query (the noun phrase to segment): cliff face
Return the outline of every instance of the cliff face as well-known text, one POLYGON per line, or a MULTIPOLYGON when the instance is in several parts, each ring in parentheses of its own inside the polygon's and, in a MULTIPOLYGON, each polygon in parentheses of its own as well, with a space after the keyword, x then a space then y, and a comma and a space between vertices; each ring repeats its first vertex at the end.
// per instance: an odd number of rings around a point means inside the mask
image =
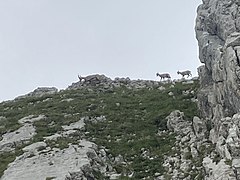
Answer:
POLYGON ((240 33, 240 0, 203 0, 203 4, 199 6, 197 11, 196 28, 195 26, 197 40, 199 45, 199 55, 200 61, 205 64, 198 69, 201 83, 201 90, 199 94, 200 107, 203 116, 215 120, 221 117, 227 116, 231 116, 239 111, 240 107, 240 33))
POLYGON ((240 110, 240 0, 203 0, 203 4, 198 7, 195 30, 199 46, 199 56, 200 60, 204 65, 198 68, 201 86, 198 96, 199 107, 202 116, 206 121, 210 122, 208 125, 208 131, 210 129, 209 138, 215 146, 215 151, 218 155, 219 162, 215 164, 210 160, 209 162, 209 157, 212 158, 210 154, 203 159, 203 164, 206 174, 205 179, 217 179, 214 177, 228 177, 228 179, 240 179, 240 169, 239 164, 240 160, 239 156, 240 146, 240 131, 240 118, 239 114, 240 110), (221 172, 210 170, 211 169, 221 169, 220 167, 224 167, 223 169, 229 169, 220 176, 221 172))

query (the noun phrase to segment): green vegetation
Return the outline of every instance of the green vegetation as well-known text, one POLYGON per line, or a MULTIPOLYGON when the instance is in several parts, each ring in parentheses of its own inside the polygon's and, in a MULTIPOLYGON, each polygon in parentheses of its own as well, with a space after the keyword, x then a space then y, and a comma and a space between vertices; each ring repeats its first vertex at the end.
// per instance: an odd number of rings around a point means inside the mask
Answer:
MULTIPOLYGON (((167 89, 160 91, 158 87, 139 89, 130 89, 122 87, 111 90, 106 90, 100 87, 92 87, 91 89, 65 90, 53 95, 49 95, 38 98, 34 97, 30 97, 0 104, 0 116, 8 118, 3 124, 4 128, 0 128, 0 135, 10 131, 13 131, 19 128, 18 120, 29 115, 45 115, 46 119, 34 123, 37 133, 32 142, 42 141, 44 136, 49 136, 62 131, 62 125, 69 125, 70 123, 78 121, 82 117, 98 117, 102 115, 106 117, 105 121, 95 123, 90 121, 86 122, 85 130, 87 138, 99 145, 101 145, 110 150, 107 152, 116 158, 120 154, 127 163, 118 164, 120 163, 112 164, 118 173, 122 173, 121 179, 129 179, 126 175, 134 172, 132 179, 140 179, 146 177, 152 179, 155 173, 164 173, 162 165, 164 155, 171 155, 175 140, 174 136, 167 133, 158 136, 158 130, 166 130, 166 118, 172 111, 177 109, 183 111, 187 120, 191 120, 194 115, 198 115, 196 104, 190 100, 195 97, 195 94, 198 88, 198 80, 193 84, 187 84, 177 83, 172 87, 168 84, 162 85, 167 89), (184 91, 194 91, 194 93, 183 94, 184 91), (173 92, 173 96, 169 96, 169 92, 173 92)), ((69 143, 75 143, 84 133, 76 134, 67 138, 59 138, 57 142, 51 141, 47 142, 50 147, 60 147, 61 149, 67 147, 69 143)), ((10 154, 0 154, 0 174, 1 176, 8 163, 14 160, 17 154, 12 153, 10 154)))
POLYGON ((14 160, 16 156, 15 153, 4 153, 0 155, 1 159, 0 157, 0 178, 3 174, 3 171, 6 169, 8 164, 14 160))
POLYGON ((15 160, 16 156, 18 156, 22 154, 22 151, 20 147, 16 149, 15 152, 7 152, 0 154, 0 177, 2 176, 5 169, 7 168, 8 164, 15 160))

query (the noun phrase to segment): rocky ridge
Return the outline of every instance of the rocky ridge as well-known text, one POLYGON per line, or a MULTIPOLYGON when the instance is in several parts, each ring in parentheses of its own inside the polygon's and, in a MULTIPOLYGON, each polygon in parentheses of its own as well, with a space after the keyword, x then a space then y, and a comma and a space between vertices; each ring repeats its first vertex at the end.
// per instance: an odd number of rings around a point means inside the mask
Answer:
MULTIPOLYGON (((75 83, 74 83, 67 88, 68 89, 79 89, 93 86, 96 87, 102 87, 103 89, 107 89, 107 90, 120 87, 122 86, 126 87, 130 89, 137 89, 156 86, 160 84, 161 83, 156 81, 150 80, 132 80, 129 78, 120 78, 118 77, 113 80, 103 75, 95 74, 97 75, 91 75, 84 77, 84 79, 75 83)), ((166 83, 169 81, 164 81, 162 82, 166 83)))

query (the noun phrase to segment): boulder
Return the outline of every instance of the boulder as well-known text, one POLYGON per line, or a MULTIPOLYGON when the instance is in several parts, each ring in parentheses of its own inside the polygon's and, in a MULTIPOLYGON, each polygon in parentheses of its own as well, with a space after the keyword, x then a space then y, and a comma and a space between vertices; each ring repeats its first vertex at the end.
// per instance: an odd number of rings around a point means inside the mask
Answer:
POLYGON ((184 136, 185 135, 186 135, 191 132, 192 128, 191 127, 191 123, 185 120, 184 119, 184 113, 179 111, 180 110, 176 110, 172 112, 171 112, 169 116, 166 117, 167 121, 167 125, 168 129, 176 133, 184 136))

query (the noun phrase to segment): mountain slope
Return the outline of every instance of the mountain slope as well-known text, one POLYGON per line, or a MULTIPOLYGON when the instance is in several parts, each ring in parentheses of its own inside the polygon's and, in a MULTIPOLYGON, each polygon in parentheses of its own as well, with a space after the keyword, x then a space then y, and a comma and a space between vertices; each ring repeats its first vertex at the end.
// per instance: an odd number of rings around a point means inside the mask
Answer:
POLYGON ((128 79, 120 79, 113 81, 103 77, 99 81, 99 76, 93 76, 98 78, 99 82, 93 81, 87 81, 75 83, 67 89, 59 92, 45 90, 43 94, 39 93, 31 93, 23 97, 19 97, 12 101, 0 103, 0 134, 2 138, 0 142, 0 173, 3 179, 9 179, 14 177, 14 172, 22 172, 20 173, 15 173, 19 179, 31 179, 31 173, 37 174, 37 171, 44 171, 39 177, 47 179, 73 179, 78 176, 97 179, 106 179, 110 178, 127 179, 155 178, 165 174, 166 170, 163 166, 164 161, 164 157, 176 153, 173 147, 175 146, 175 135, 167 131, 167 120, 165 119, 172 111, 177 109, 185 113, 185 119, 191 121, 193 116, 197 115, 197 106, 195 100, 198 84, 198 80, 172 83, 165 83, 150 81, 132 81, 128 79), (66 162, 76 164, 68 169, 57 157, 66 157, 66 162), (24 128, 32 128, 30 135, 26 135, 24 128), (67 173, 66 174, 56 173, 51 173, 57 169, 67 173), (31 168, 27 168, 28 163, 33 164, 31 168), (67 152, 73 152, 68 157, 67 152), (79 155, 84 152, 87 155, 79 155), (83 161, 87 163, 79 164, 83 161), (18 168, 25 167, 20 170, 18 168))

